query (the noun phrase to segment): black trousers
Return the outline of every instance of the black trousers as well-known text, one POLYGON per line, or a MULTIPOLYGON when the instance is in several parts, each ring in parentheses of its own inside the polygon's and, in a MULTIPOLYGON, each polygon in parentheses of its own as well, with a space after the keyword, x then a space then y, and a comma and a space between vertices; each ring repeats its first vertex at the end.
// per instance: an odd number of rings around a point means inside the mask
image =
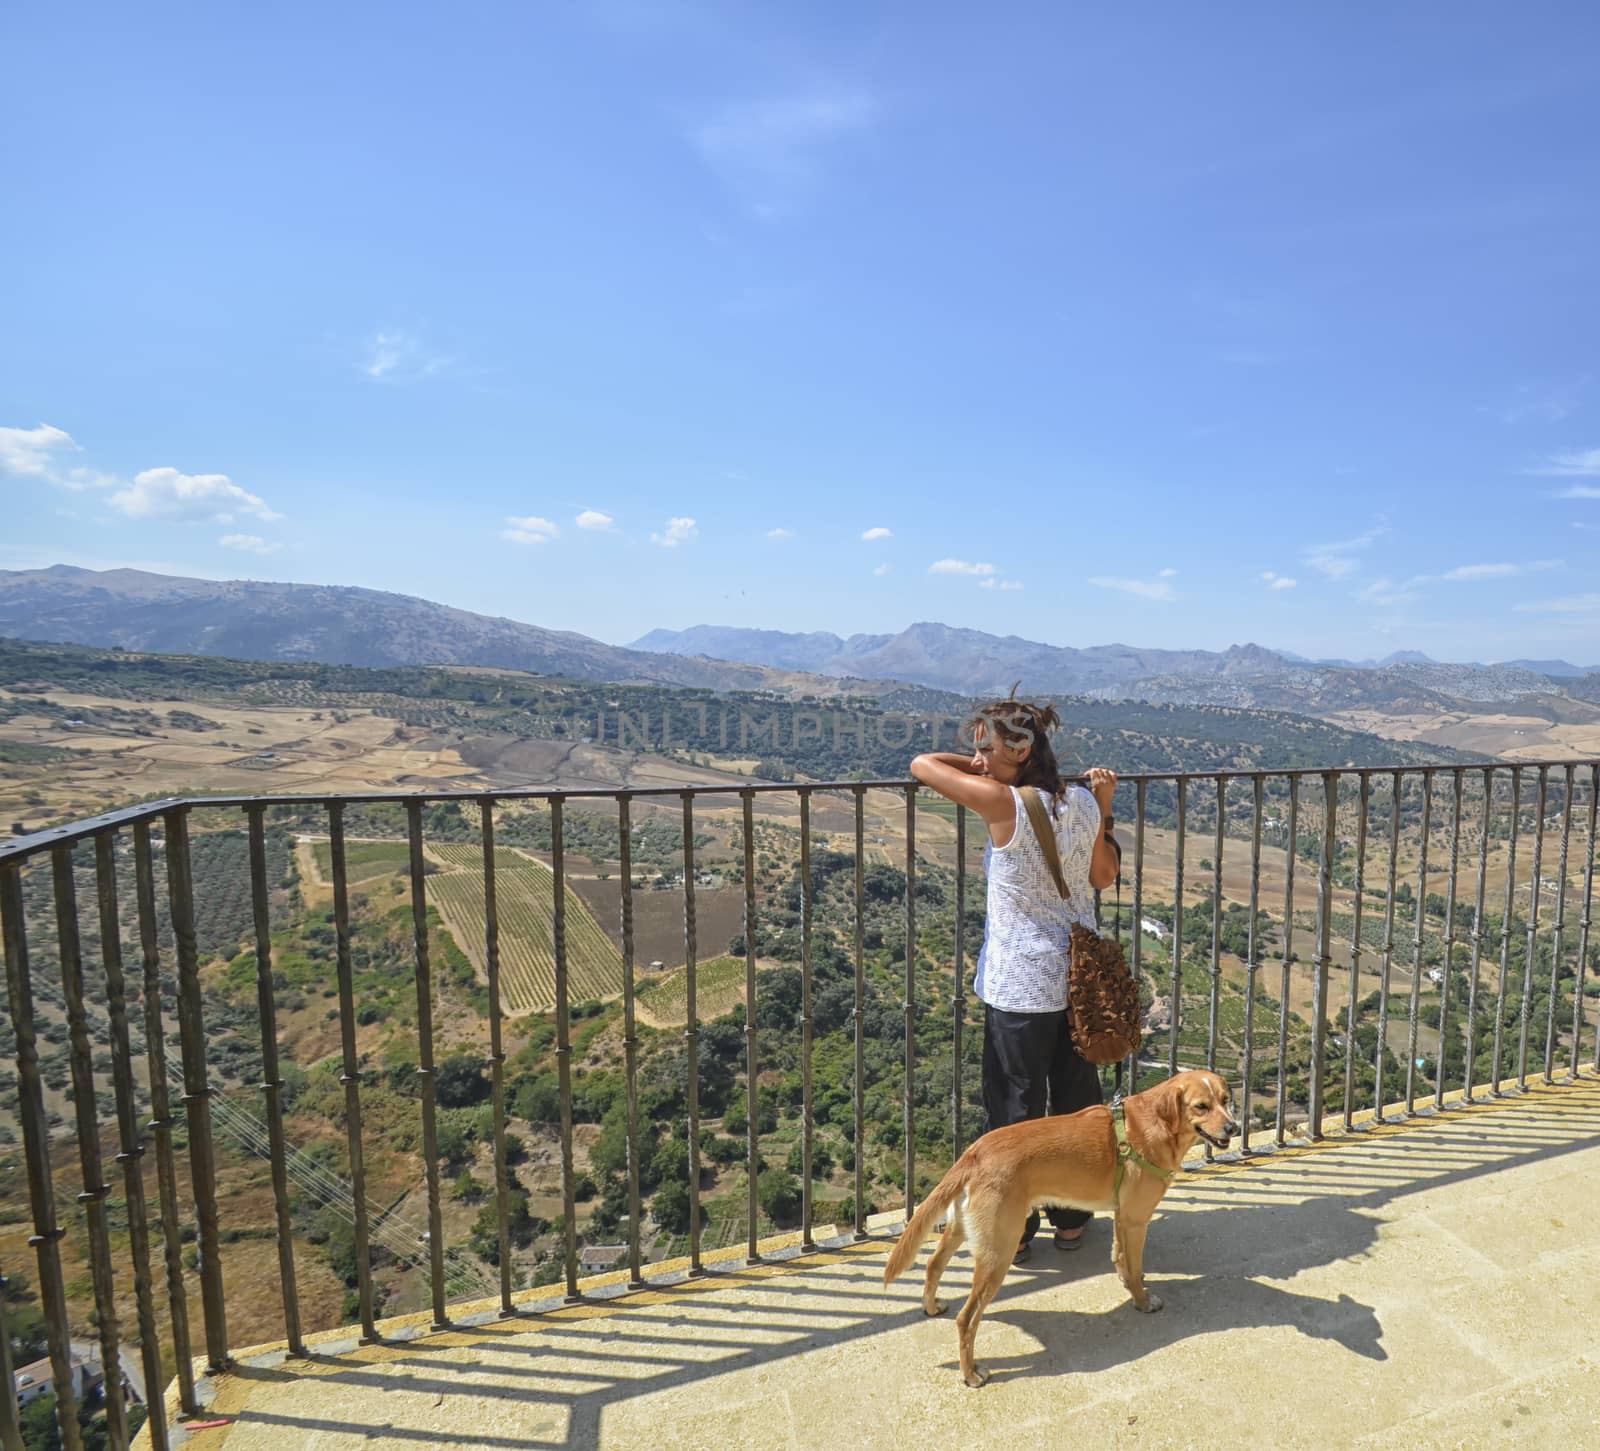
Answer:
MULTIPOLYGON (((982 1088, 987 1130, 1051 1114, 1070 1113, 1103 1102, 1098 1070, 1077 1054, 1072 1045, 1068 1011, 1040 1013, 1006 1012, 986 1005, 982 1088)), ((1046 1211, 1054 1229, 1080 1228, 1093 1217, 1090 1212, 1050 1207, 1046 1211)), ((1040 1221, 1037 1210, 1030 1215, 1023 1237, 1024 1244, 1036 1234, 1040 1221)))

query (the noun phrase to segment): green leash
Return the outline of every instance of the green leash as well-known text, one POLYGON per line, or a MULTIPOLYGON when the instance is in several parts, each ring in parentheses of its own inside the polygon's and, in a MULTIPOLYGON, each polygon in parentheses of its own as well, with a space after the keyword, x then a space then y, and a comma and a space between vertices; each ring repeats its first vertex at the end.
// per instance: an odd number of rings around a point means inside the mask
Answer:
POLYGON ((1123 1109, 1121 1094, 1117 1093, 1110 1106, 1117 1143, 1113 1190, 1113 1207, 1117 1207, 1120 1202, 1120 1193, 1127 1165, 1130 1161, 1144 1171, 1170 1181, 1177 1170, 1164 1170, 1152 1164, 1135 1149, 1129 1139, 1123 1109))

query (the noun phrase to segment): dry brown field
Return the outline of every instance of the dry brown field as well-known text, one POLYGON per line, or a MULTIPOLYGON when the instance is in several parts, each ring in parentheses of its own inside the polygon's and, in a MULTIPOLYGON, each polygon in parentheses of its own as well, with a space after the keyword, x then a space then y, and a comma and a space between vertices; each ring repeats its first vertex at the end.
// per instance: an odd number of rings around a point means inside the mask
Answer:
POLYGON ((1495 712, 1476 713, 1460 712, 1391 715, 1371 710, 1332 712, 1323 717, 1334 724, 1396 740, 1413 741, 1511 760, 1592 759, 1600 754, 1600 707, 1586 707, 1574 702, 1573 714, 1589 718, 1559 723, 1540 716, 1495 712))

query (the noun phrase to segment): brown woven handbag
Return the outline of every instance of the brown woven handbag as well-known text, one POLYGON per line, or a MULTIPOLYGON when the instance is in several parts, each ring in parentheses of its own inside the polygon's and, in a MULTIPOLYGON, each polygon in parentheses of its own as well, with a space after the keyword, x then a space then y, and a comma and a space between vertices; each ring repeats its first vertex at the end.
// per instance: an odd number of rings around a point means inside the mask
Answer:
MULTIPOLYGON (((1074 1046, 1078 1054, 1093 1065, 1108 1065, 1123 1059, 1139 1047, 1141 1040, 1139 990, 1128 968, 1122 944, 1075 923, 1071 927, 1068 996, 1074 1046)), ((1060 896, 1070 900, 1070 893, 1064 878, 1052 824, 1039 792, 1030 786, 1018 789, 1060 896)))

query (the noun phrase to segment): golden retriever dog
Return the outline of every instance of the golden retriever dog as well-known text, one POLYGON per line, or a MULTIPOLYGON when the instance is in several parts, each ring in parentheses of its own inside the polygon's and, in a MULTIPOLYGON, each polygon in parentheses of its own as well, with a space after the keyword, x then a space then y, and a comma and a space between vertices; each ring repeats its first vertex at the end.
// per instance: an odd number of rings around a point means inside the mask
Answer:
POLYGON ((982 1135, 960 1158, 915 1213, 889 1257, 884 1276, 886 1286, 906 1270, 941 1215, 948 1214, 944 1233, 927 1267, 922 1306, 930 1317, 944 1310, 935 1297, 943 1270, 962 1241, 970 1239, 974 1258, 972 1289, 957 1319, 961 1373, 966 1386, 977 1388, 987 1379, 974 1360, 974 1338, 984 1310, 996 1294, 1013 1259, 1031 1209, 1051 1205, 1114 1214, 1113 1262, 1137 1309, 1159 1311, 1163 1302, 1143 1284, 1143 1254, 1148 1222, 1187 1152, 1200 1140, 1224 1150, 1238 1130, 1228 1084, 1214 1071, 1187 1071, 1121 1102, 1126 1138, 1121 1142, 1111 1109, 1100 1104, 1075 1113, 1020 1122, 982 1135))

